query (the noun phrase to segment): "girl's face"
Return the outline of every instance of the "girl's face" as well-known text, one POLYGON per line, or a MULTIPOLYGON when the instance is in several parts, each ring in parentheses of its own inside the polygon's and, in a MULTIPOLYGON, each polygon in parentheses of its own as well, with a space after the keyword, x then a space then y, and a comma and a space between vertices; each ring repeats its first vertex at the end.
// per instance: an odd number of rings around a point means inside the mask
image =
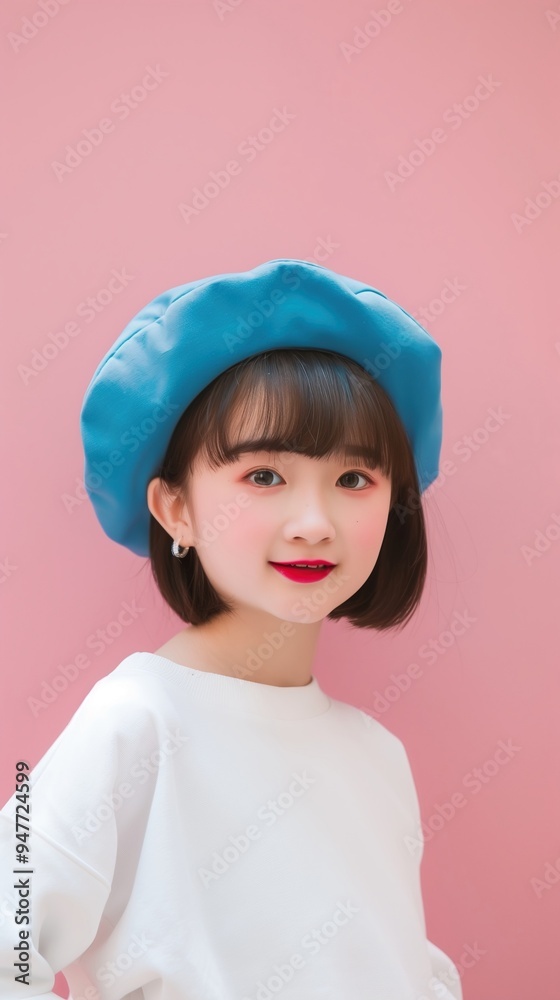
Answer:
POLYGON ((241 452, 234 463, 212 470, 205 462, 196 462, 188 482, 188 498, 179 515, 177 535, 182 534, 181 545, 194 545, 208 579, 219 594, 234 606, 270 614, 285 621, 304 623, 317 622, 357 592, 370 575, 376 563, 383 540, 390 506, 391 480, 357 461, 346 463, 337 459, 316 459, 291 452, 241 452), (323 560, 337 565, 323 580, 303 583, 291 581, 273 567, 270 562, 301 562, 323 560))

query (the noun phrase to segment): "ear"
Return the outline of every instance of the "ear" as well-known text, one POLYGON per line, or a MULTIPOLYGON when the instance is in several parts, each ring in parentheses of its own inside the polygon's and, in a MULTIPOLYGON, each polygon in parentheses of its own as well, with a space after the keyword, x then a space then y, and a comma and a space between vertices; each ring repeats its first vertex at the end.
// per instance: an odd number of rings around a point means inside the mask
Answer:
POLYGON ((160 477, 156 477, 149 481, 147 489, 147 506, 154 517, 173 539, 179 539, 181 545, 190 545, 192 535, 189 524, 184 520, 185 506, 184 501, 180 494, 172 495, 165 489, 160 477))

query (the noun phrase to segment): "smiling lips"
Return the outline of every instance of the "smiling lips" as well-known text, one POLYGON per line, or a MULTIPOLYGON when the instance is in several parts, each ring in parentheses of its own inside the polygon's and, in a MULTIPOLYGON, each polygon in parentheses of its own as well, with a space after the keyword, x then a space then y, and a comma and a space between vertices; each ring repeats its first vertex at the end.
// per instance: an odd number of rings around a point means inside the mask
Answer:
POLYGON ((317 567, 332 567, 336 564, 331 563, 327 560, 311 560, 301 559, 299 560, 295 560, 291 562, 273 562, 272 565, 281 566, 294 566, 317 567))
POLYGON ((315 582, 324 578, 329 574, 334 567, 334 564, 327 562, 318 560, 304 561, 302 559, 301 563, 270 563, 274 568, 284 576, 293 581, 306 583, 315 582))

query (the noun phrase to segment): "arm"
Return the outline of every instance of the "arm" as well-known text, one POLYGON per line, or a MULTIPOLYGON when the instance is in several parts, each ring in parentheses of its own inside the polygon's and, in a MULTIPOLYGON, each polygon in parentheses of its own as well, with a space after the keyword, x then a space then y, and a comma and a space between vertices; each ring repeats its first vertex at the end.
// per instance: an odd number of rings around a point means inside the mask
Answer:
POLYGON ((463 1000, 462 986, 460 976, 456 967, 449 957, 437 946, 433 942, 427 940, 428 949, 433 975, 435 979, 434 988, 435 995, 441 1000, 463 1000))
POLYGON ((0 815, 0 893, 3 905, 0 929, 0 997, 4 1000, 39 997, 57 1000, 57 995, 52 992, 56 974, 84 953, 96 936, 111 886, 104 876, 84 867, 82 863, 33 828, 30 839, 30 870, 28 874, 13 874, 13 868, 23 867, 13 861, 17 835, 14 823, 3 811, 0 815))
MULTIPOLYGON (((88 694, 66 727, 30 773, 28 799, 15 793, 0 812, 0 1000, 26 1000, 35 996, 56 1000, 53 988, 56 973, 68 967, 94 943, 111 932, 113 924, 103 915, 113 884, 119 835, 132 836, 126 802, 121 809, 111 808, 121 777, 142 740, 137 709, 127 691, 115 698, 102 679, 88 694), (123 732, 132 733, 132 738, 123 739, 123 732)), ((131 812, 136 804, 133 797, 131 812)))
MULTIPOLYGON (((426 943, 433 976, 431 983, 434 995, 439 1000, 463 1000, 462 986, 459 971, 448 955, 426 937, 426 943)), ((416 857, 420 868, 424 847, 424 841, 421 829, 421 815, 419 802, 415 784, 406 749, 403 743, 399 740, 402 751, 404 772, 403 786, 406 790, 410 813, 414 818, 414 833, 410 840, 408 847, 416 857)), ((418 894, 422 921, 425 929, 425 918, 421 896, 421 890, 419 885, 418 894)))

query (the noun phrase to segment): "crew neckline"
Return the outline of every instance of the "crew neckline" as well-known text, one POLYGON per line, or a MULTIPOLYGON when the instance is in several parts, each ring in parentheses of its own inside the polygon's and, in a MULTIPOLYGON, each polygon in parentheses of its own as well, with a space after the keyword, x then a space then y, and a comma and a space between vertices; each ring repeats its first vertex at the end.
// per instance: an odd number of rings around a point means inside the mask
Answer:
POLYGON ((257 716, 287 720, 295 720, 309 718, 322 714, 330 708, 331 700, 322 689, 314 675, 308 685, 281 687, 191 668, 155 653, 141 651, 131 654, 122 661, 116 669, 120 674, 131 673, 141 670, 162 677, 182 689, 195 704, 234 714, 249 714, 257 716))

